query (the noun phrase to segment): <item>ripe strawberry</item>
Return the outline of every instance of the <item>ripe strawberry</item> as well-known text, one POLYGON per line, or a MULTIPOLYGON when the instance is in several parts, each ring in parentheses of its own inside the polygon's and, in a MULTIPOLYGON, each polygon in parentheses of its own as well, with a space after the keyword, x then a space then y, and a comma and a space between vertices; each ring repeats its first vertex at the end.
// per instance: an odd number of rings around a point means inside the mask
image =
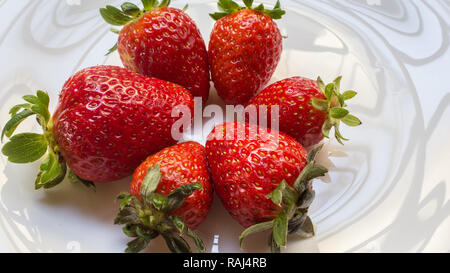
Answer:
POLYGON ((188 142, 167 148, 149 157, 135 170, 131 185, 131 195, 126 193, 119 195, 118 199, 122 200, 120 211, 115 221, 116 224, 126 225, 123 230, 126 235, 137 238, 129 243, 126 252, 138 252, 145 248, 149 241, 159 235, 163 236, 172 252, 191 252, 189 245, 181 236, 187 236, 194 239, 198 251, 205 252, 202 240, 191 230, 198 227, 206 217, 211 206, 213 195, 213 188, 207 168, 205 149, 202 145, 194 142, 188 142))
POLYGON ((208 162, 217 194, 228 211, 241 225, 247 228, 241 235, 241 243, 245 236, 258 231, 273 229, 271 242, 272 250, 278 252, 280 246, 285 246, 287 233, 298 233, 310 236, 313 232, 311 221, 307 216, 308 208, 314 196, 311 186, 311 180, 326 173, 326 168, 315 164, 314 158, 320 147, 314 150, 307 156, 305 149, 292 138, 280 132, 245 123, 234 123, 230 122, 217 126, 208 137, 206 148, 208 162))
POLYGON ((133 71, 149 76, 176 83, 188 89, 193 95, 202 97, 205 103, 208 98, 210 86, 210 76, 206 45, 195 23, 184 11, 169 7, 170 1, 149 1, 143 0, 144 9, 142 10, 134 4, 127 2, 122 5, 120 10, 112 6, 100 9, 100 13, 106 22, 115 26, 124 26, 119 33, 118 43, 109 51, 112 52, 117 49, 125 67, 133 71))
POLYGON ((279 0, 273 10, 266 10, 262 4, 253 9, 253 0, 244 1, 246 8, 241 7, 232 0, 220 0, 217 5, 222 12, 211 14, 211 17, 217 21, 212 31, 209 46, 209 58, 212 75, 212 79, 220 97, 228 104, 245 104, 260 90, 268 83, 273 74, 280 59, 282 48, 282 35, 273 19, 279 19, 286 13, 280 7, 279 0))
POLYGON ((332 83, 325 86, 323 82, 320 78, 316 81, 301 77, 293 77, 275 83, 267 87, 251 100, 248 105, 259 107, 265 105, 269 114, 267 120, 273 120, 270 115, 272 106, 279 106, 279 129, 294 138, 306 147, 319 143, 325 137, 329 138, 330 131, 334 126, 336 139, 342 144, 347 139, 342 136, 339 129, 341 121, 350 126, 357 126, 361 125, 361 121, 356 117, 350 114, 348 110, 344 109, 346 105, 345 101, 354 97, 357 93, 354 91, 347 91, 342 94, 339 92, 341 77, 339 77, 332 83))
POLYGON ((8 156, 9 161, 17 163, 28 163, 38 160, 48 151, 48 156, 42 164, 36 183, 36 188, 49 188, 61 182, 66 174, 66 163, 71 170, 72 178, 78 177, 81 181, 108 182, 128 176, 148 155, 176 143, 171 134, 171 127, 178 118, 171 117, 172 108, 182 104, 193 110, 193 99, 187 90, 175 84, 152 78, 148 78, 120 67, 110 66, 98 66, 85 69, 75 74, 65 83, 59 98, 59 103, 52 119, 48 110, 49 97, 44 91, 38 91, 36 96, 25 96, 24 98, 28 103, 13 107, 11 111, 12 118, 5 127, 1 136, 11 137, 19 123, 29 116, 36 115, 44 131, 44 135, 27 133, 14 135, 3 148, 3 153, 8 156))

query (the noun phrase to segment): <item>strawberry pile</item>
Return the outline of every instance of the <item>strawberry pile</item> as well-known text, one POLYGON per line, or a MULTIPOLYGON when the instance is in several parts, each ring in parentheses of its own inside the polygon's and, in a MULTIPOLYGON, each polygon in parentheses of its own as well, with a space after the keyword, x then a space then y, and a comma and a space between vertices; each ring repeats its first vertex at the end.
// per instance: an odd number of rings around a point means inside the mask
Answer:
POLYGON ((194 251, 187 239, 191 239, 196 252, 205 252, 204 242, 194 231, 206 218, 211 207, 214 191, 233 218, 245 228, 240 237, 241 246, 245 237, 256 232, 270 230, 269 246, 272 252, 279 252, 287 243, 288 235, 293 234, 306 238, 314 235, 314 227, 308 212, 315 195, 312 183, 314 179, 325 175, 329 171, 316 161, 316 156, 323 146, 320 142, 334 131, 335 139, 342 144, 349 139, 342 137, 340 125, 359 126, 362 122, 347 110, 346 102, 358 94, 353 90, 340 92, 341 77, 326 85, 320 77, 316 80, 299 77, 292 77, 267 86, 281 58, 283 37, 275 21, 282 18, 285 13, 278 0, 273 9, 267 9, 263 4, 254 5, 253 0, 244 0, 244 7, 231 0, 218 0, 219 11, 210 15, 216 22, 211 33, 208 50, 197 26, 184 10, 170 7, 170 1, 142 0, 143 9, 127 1, 118 8, 109 5, 99 11, 106 23, 122 29, 111 28, 118 36, 118 42, 109 50, 108 55, 117 50, 124 67, 100 65, 83 69, 72 76, 63 85, 55 112, 51 115, 49 109, 50 98, 46 92, 40 90, 34 95, 23 96, 24 102, 11 108, 11 117, 4 127, 1 137, 10 139, 2 148, 2 152, 12 163, 30 163, 43 158, 35 182, 35 189, 48 189, 56 186, 67 178, 93 188, 96 183, 112 182, 132 175, 129 193, 121 193, 117 197, 121 204, 114 224, 123 225, 123 232, 134 240, 129 242, 126 252, 140 252, 157 236, 163 237, 170 251, 178 253, 194 251), (254 120, 249 119, 245 122, 229 122, 217 125, 209 135, 205 146, 195 142, 178 143, 173 134, 173 127, 181 117, 173 117, 173 112, 182 106, 190 112, 189 119, 194 115, 194 97, 200 97, 204 103, 209 99, 211 79, 219 96, 228 104, 260 108, 256 121, 266 118, 268 125, 253 124, 254 120), (33 115, 42 129, 42 133, 15 133, 20 124, 33 115), (274 121, 280 121, 279 130, 271 129, 274 121))

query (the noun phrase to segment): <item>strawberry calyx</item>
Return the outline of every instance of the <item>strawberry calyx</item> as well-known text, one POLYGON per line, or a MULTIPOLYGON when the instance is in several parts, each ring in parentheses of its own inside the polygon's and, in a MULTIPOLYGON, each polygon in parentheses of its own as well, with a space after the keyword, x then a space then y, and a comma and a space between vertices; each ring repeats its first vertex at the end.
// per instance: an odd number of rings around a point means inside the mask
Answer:
POLYGON ((37 190, 42 188, 47 189, 54 187, 61 183, 69 171, 72 182, 81 182, 85 185, 91 187, 95 187, 93 183, 79 178, 68 168, 64 159, 60 153, 59 148, 53 136, 53 122, 48 108, 50 99, 48 95, 45 91, 38 90, 35 95, 27 95, 22 98, 27 102, 12 107, 9 113, 11 117, 2 130, 1 141, 5 136, 10 140, 2 147, 2 153, 6 156, 10 162, 22 164, 34 162, 38 160, 46 154, 48 154, 40 166, 40 170, 35 181, 35 189, 37 190), (20 124, 30 116, 36 116, 37 121, 42 128, 43 133, 39 134, 28 132, 13 135, 20 124))
POLYGON ((281 19, 286 12, 285 10, 281 9, 281 5, 279 0, 276 3, 273 9, 266 9, 263 4, 253 7, 253 0, 244 0, 245 7, 241 6, 234 1, 230 0, 218 0, 218 8, 220 12, 213 13, 209 15, 215 20, 218 20, 233 13, 246 9, 252 10, 264 13, 268 15, 273 19, 281 19))
POLYGON ((362 123, 360 119, 350 113, 345 107, 347 106, 346 102, 356 96, 357 92, 349 90, 341 94, 340 89, 340 84, 342 77, 336 78, 332 83, 325 85, 322 79, 318 76, 317 82, 318 86, 325 95, 326 99, 313 98, 310 102, 314 108, 318 109, 318 110, 327 112, 327 118, 322 127, 322 134, 327 138, 329 138, 331 129, 334 127, 335 137, 340 144, 344 145, 343 141, 347 141, 350 139, 344 138, 340 132, 340 123, 342 122, 347 125, 353 127, 360 126, 362 123))
POLYGON ((157 8, 170 6, 170 0, 165 0, 161 1, 155 0, 141 0, 143 6, 143 10, 133 3, 127 2, 123 3, 120 7, 120 9, 110 5, 108 5, 104 8, 100 8, 100 13, 103 19, 109 24, 115 26, 123 26, 132 21, 140 17, 140 16, 157 8))
POLYGON ((149 168, 140 188, 140 200, 137 196, 126 193, 122 193, 117 196, 117 200, 121 200, 120 209, 114 223, 120 225, 124 225, 123 232, 129 237, 136 238, 128 243, 125 252, 130 253, 136 253, 142 251, 150 242, 153 239, 160 235, 164 238, 170 251, 174 253, 192 253, 191 247, 183 237, 188 237, 192 239, 196 247, 196 252, 205 252, 205 247, 203 242, 197 234, 187 226, 182 218, 171 213, 178 208, 183 205, 184 199, 190 196, 197 190, 203 189, 201 183, 192 183, 184 185, 173 190, 170 194, 166 196, 155 192, 161 180, 162 176, 159 165, 155 165, 153 168, 149 168))
POLYGON ((270 221, 259 223, 249 227, 240 234, 240 244, 242 248, 244 238, 251 234, 268 230, 272 230, 269 240, 269 245, 273 253, 279 253, 281 248, 286 246, 287 242, 287 236, 294 234, 302 238, 307 238, 315 236, 314 227, 308 213, 309 208, 315 197, 315 193, 312 187, 312 180, 318 177, 324 176, 328 171, 326 167, 316 164, 315 158, 324 145, 320 145, 309 153, 307 159, 307 164, 298 177, 292 188, 284 179, 273 192, 266 196, 267 199, 271 199, 274 204, 281 206, 281 211, 276 218, 270 221))
MULTIPOLYGON (((109 24, 113 26, 123 26, 139 18, 148 12, 152 11, 157 8, 166 7, 170 5, 171 0, 164 0, 160 1, 156 0, 141 0, 143 6, 143 10, 133 3, 127 2, 123 3, 120 7, 120 9, 110 5, 108 5, 104 8, 100 8, 100 13, 103 19, 109 24)), ((117 43, 105 54, 108 55, 117 50, 117 43)), ((110 28, 111 32, 119 35, 119 30, 114 28, 110 28)), ((186 5, 183 10, 186 10, 188 6, 186 5)))

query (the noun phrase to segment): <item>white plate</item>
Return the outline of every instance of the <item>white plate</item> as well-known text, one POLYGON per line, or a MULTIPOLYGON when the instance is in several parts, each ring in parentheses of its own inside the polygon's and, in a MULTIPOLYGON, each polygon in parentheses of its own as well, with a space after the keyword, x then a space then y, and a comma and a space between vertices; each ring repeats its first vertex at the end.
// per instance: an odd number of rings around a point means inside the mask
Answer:
MULTIPOLYGON (((352 140, 344 147, 328 142, 320 160, 330 167, 330 178, 315 183, 317 198, 311 209, 311 215, 316 225, 317 237, 299 242, 291 238, 286 252, 412 252, 431 251, 446 252, 450 250, 450 173, 448 169, 449 156, 450 90, 445 83, 448 77, 450 5, 448 1, 388 1, 384 0, 350 1, 282 1, 282 5, 288 13, 278 24, 285 38, 282 59, 272 81, 298 75, 314 78, 319 75, 329 81, 343 74, 343 88, 358 90, 359 94, 350 105, 351 110, 365 122, 362 128, 346 129, 342 132, 352 140)), ((104 0, 30 1, 0 1, 0 58, 2 62, 0 77, 0 121, 2 125, 7 121, 9 108, 19 102, 22 96, 43 88, 51 94, 51 108, 55 106, 59 90, 69 75, 85 67, 101 64, 120 64, 118 56, 103 57, 116 38, 99 16, 98 9, 106 4, 104 0)), ((129 179, 109 184, 99 184, 95 193, 67 182, 49 191, 34 191, 33 183, 39 164, 19 165, 9 163, 1 156, 0 161, 0 252, 122 252, 128 239, 122 234, 121 227, 111 224, 118 208, 113 202, 115 194, 128 189, 129 179)), ((227 213, 216 198, 209 216, 198 230, 210 252, 240 252, 237 238, 242 229, 227 213)), ((206 41, 214 24, 207 14, 215 10, 215 1, 190 1, 188 12, 198 24, 206 41)), ((243 251, 258 252, 268 251, 265 234, 250 236, 243 251)), ((211 120, 203 127, 204 135, 199 131, 187 138, 202 141, 214 124, 211 120)), ((162 239, 151 243, 150 252, 166 252, 162 239)), ((20 130, 39 130, 30 120, 20 130)), ((183 7, 186 1, 174 1, 174 7, 183 7)), ((220 102, 214 94, 209 102, 220 102)), ((122 1, 109 1, 117 5, 122 1)))

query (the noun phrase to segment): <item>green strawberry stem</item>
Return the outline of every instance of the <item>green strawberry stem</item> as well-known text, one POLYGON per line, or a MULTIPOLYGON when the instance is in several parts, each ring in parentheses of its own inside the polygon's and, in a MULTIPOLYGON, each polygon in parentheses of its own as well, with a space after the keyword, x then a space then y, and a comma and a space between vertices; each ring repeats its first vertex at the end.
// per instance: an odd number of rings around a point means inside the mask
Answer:
MULTIPOLYGON (((107 23, 113 26, 123 26, 127 24, 132 21, 136 20, 146 13, 160 7, 165 7, 170 5, 171 0, 164 0, 160 1, 156 0, 141 0, 143 5, 143 9, 132 3, 126 2, 121 5, 120 9, 110 5, 108 5, 104 8, 100 8, 100 14, 105 21, 107 23)), ((107 52, 106 56, 110 54, 117 50, 117 43, 107 52)), ((119 34, 120 31, 114 28, 111 28, 111 31, 116 34, 119 34)), ((188 8, 185 6, 184 10, 188 8)))
MULTIPOLYGON (((10 140, 2 147, 2 153, 6 156, 10 162, 22 164, 34 162, 38 160, 46 154, 48 154, 40 166, 40 170, 35 181, 35 189, 49 189, 61 183, 64 179, 68 170, 67 166, 64 159, 60 154, 58 145, 54 139, 52 130, 53 124, 50 113, 48 109, 49 103, 49 96, 45 91, 38 90, 36 95, 27 95, 23 97, 26 103, 17 105, 11 108, 10 112, 11 118, 3 128, 1 138, 3 142, 5 136, 10 140), (36 116, 37 122, 42 126, 43 134, 29 133, 22 133, 13 135, 19 125, 30 116, 36 116)), ((80 181, 85 185, 91 187, 95 187, 92 182, 81 180, 75 174, 71 174, 72 181, 80 181)))
POLYGON ((279 253, 281 248, 287 246, 287 238, 288 234, 295 234, 303 238, 308 238, 314 236, 314 228, 311 220, 308 216, 308 210, 315 197, 315 193, 311 187, 313 179, 319 177, 323 176, 329 171, 324 167, 315 163, 316 156, 323 146, 323 144, 309 152, 307 160, 307 164, 296 180, 292 188, 284 179, 274 191, 266 196, 275 204, 281 206, 281 211, 276 218, 270 221, 259 223, 249 227, 240 234, 240 246, 242 247, 244 239, 249 235, 255 233, 268 230, 272 230, 269 240, 269 245, 273 253, 279 253))
POLYGON ((329 139, 330 131, 334 128, 335 137, 340 144, 344 145, 343 141, 348 141, 348 139, 343 137, 340 131, 340 123, 342 122, 347 125, 353 127, 360 126, 362 123, 360 119, 350 113, 345 107, 347 106, 346 102, 356 96, 357 92, 350 90, 340 94, 340 84, 342 77, 337 78, 331 83, 326 86, 320 77, 318 77, 317 84, 326 97, 326 100, 314 98, 310 100, 313 107, 319 110, 327 112, 327 118, 322 128, 322 134, 329 139))
POLYGON ((240 11, 244 9, 248 9, 253 10, 264 13, 268 15, 273 19, 281 19, 286 12, 281 9, 281 5, 279 0, 277 0, 276 4, 273 9, 266 9, 263 4, 253 7, 253 0, 244 0, 245 7, 241 6, 234 1, 230 0, 218 0, 218 9, 221 11, 209 15, 215 20, 218 20, 233 13, 240 11))
POLYGON ((199 236, 187 226, 183 220, 178 216, 170 214, 182 205, 185 199, 191 195, 197 190, 202 189, 202 185, 198 183, 187 184, 175 189, 167 196, 155 193, 162 176, 159 165, 155 165, 154 167, 149 169, 141 185, 140 193, 141 201, 134 195, 127 193, 123 193, 117 196, 117 200, 121 200, 120 209, 114 223, 124 225, 123 231, 126 235, 135 239, 129 242, 125 251, 128 253, 136 253, 142 251, 150 242, 153 239, 160 235, 164 238, 170 251, 177 253, 192 253, 191 248, 185 239, 187 237, 193 239, 197 252, 205 252, 205 246, 199 236))

